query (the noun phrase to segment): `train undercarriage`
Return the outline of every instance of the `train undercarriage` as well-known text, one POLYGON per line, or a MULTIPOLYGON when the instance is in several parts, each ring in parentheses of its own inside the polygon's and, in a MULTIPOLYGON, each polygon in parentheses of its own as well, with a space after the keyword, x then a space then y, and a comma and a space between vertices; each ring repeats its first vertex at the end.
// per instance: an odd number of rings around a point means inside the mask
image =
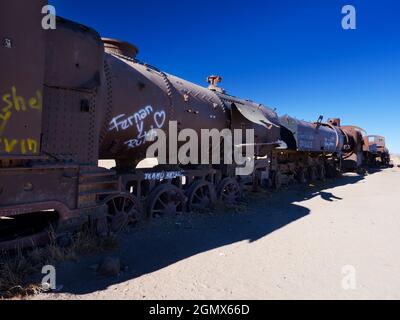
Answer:
POLYGON ((243 192, 267 189, 276 191, 287 185, 295 183, 306 183, 333 177, 340 173, 336 158, 303 153, 274 151, 269 158, 256 159, 253 175, 236 177, 234 165, 212 166, 156 166, 152 168, 131 170, 119 168, 108 169, 92 166, 37 164, 29 166, 2 168, 0 174, 4 182, 0 195, 3 204, 0 210, 0 248, 3 250, 44 245, 51 240, 63 239, 89 225, 100 236, 116 234, 128 226, 133 226, 155 218, 170 218, 190 212, 201 212, 214 206, 217 201, 234 205, 241 201, 243 192))

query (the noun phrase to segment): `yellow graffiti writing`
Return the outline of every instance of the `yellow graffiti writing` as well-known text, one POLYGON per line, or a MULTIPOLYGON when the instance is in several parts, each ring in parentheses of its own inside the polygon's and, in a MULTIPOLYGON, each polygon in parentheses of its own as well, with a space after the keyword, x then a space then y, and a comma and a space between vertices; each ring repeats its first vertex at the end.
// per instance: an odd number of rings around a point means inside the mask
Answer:
POLYGON ((11 117, 11 112, 9 111, 5 112, 4 114, 0 114, 0 122, 1 120, 0 129, 0 135, 2 134, 8 122, 11 117))
POLYGON ((18 140, 12 139, 14 140, 9 141, 8 139, 4 139, 4 144, 6 153, 12 153, 14 149, 14 147, 18 144, 18 140))
POLYGON ((2 108, 3 112, 9 111, 14 108, 16 112, 23 111, 27 111, 28 108, 40 111, 42 111, 42 95, 40 91, 36 91, 36 95, 26 100, 25 98, 17 94, 17 90, 14 85, 11 89, 11 93, 4 94, 2 97, 3 102, 7 104, 2 108))
POLYGON ((31 153, 37 154, 38 152, 38 142, 34 139, 27 139, 27 143, 29 151, 33 152, 31 153))
POLYGON ((31 109, 40 112, 42 111, 42 106, 43 102, 42 95, 40 91, 36 91, 36 95, 26 100, 24 97, 17 95, 17 90, 14 85, 11 89, 11 93, 4 94, 2 97, 2 101, 5 105, 1 106, 0 119, 0 135, 2 135, 11 117, 13 112, 25 112, 31 109))
POLYGON ((0 138, 0 153, 2 149, 5 153, 10 154, 12 154, 17 152, 23 154, 23 155, 30 154, 37 154, 38 152, 38 147, 39 145, 37 140, 29 138, 25 139, 18 139, 0 138))

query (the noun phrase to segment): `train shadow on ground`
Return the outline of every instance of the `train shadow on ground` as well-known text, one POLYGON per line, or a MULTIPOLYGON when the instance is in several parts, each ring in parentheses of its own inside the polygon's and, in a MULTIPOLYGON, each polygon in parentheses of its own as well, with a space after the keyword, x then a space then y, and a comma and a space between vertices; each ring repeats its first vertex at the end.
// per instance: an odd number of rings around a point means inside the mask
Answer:
POLYGON ((314 186, 294 185, 276 193, 263 192, 249 195, 247 206, 238 212, 233 209, 219 210, 210 214, 192 214, 176 219, 162 219, 155 221, 150 225, 122 237, 120 248, 113 252, 100 256, 86 257, 79 263, 68 263, 57 268, 57 282, 63 285, 63 293, 78 294, 86 294, 105 289, 112 285, 130 280, 151 273, 198 254, 234 243, 243 241, 254 242, 310 214, 310 210, 300 204, 301 202, 319 196, 326 201, 338 201, 342 199, 334 195, 334 188, 345 185, 356 183, 365 178, 360 175, 346 175, 338 179, 319 183, 314 186), (103 278, 90 268, 101 261, 104 256, 115 256, 120 258, 123 264, 129 267, 118 277, 103 278))

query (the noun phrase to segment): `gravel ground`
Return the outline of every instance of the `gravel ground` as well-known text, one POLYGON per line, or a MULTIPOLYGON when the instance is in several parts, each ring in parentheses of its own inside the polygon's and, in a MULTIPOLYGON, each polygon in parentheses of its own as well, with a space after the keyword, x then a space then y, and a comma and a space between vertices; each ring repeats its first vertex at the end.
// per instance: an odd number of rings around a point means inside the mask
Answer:
POLYGON ((64 287, 61 292, 37 296, 33 299, 400 299, 400 168, 393 168, 373 173, 363 177, 351 174, 337 180, 314 186, 295 186, 276 194, 263 194, 251 195, 246 210, 221 210, 208 214, 188 215, 177 220, 171 219, 158 220, 152 225, 123 236, 120 249, 105 255, 119 257, 126 270, 118 276, 106 278, 95 273, 92 268, 104 257, 96 256, 82 258, 78 263, 68 263, 57 268, 57 282, 64 287))

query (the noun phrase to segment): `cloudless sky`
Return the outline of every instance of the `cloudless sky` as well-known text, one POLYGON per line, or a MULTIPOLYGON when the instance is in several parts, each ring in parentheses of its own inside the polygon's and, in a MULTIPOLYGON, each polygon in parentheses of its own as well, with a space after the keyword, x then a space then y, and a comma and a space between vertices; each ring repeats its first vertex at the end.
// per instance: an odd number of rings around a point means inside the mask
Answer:
POLYGON ((94 28, 104 37, 118 38, 138 45, 140 52, 138 58, 163 70, 204 86, 207 75, 215 74, 223 76, 222 86, 231 94, 256 101, 275 108, 280 115, 288 114, 304 120, 315 121, 320 114, 329 117, 342 117, 342 124, 353 124, 365 128, 369 134, 380 134, 386 136, 388 145, 392 152, 400 153, 400 1, 396 0, 241 0, 140 0, 49 0, 58 9, 56 14, 94 28), (342 7, 348 4, 354 5, 357 12, 357 30, 342 30, 342 7))

